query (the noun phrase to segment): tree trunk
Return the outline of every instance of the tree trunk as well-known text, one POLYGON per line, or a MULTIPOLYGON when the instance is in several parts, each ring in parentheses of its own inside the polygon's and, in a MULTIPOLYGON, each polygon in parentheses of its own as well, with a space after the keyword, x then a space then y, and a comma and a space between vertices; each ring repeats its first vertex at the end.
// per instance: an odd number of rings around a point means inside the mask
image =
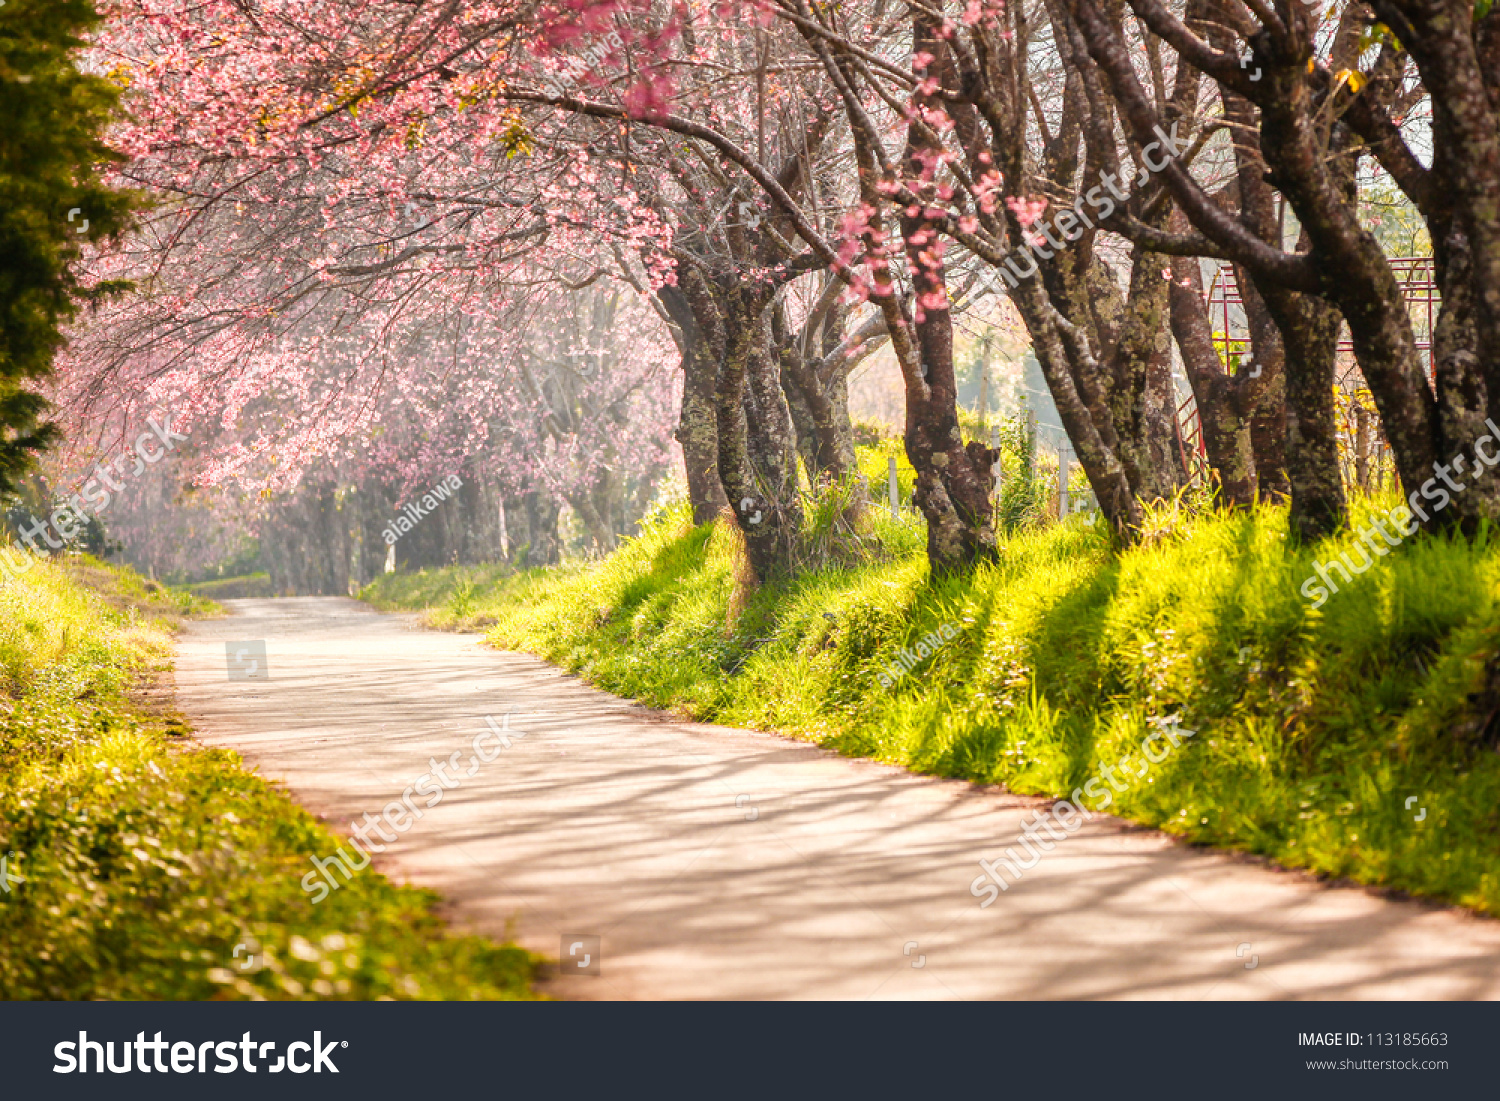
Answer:
POLYGON ((1353 406, 1355 425, 1354 458, 1355 465, 1354 480, 1360 490, 1367 493, 1370 489, 1370 459, 1371 447, 1370 416, 1367 410, 1356 399, 1353 406))
POLYGON ((783 350, 782 355, 782 367, 781 378, 784 394, 795 432, 795 444, 810 486, 815 486, 819 483, 821 471, 817 431, 810 408, 794 371, 789 361, 796 357, 795 351, 783 350))
POLYGON ((764 295, 739 287, 723 289, 726 356, 720 368, 716 410, 717 414, 719 475, 744 538, 750 563, 758 581, 763 582, 790 572, 794 543, 802 523, 792 429, 771 349, 764 295))
POLYGON ((719 473, 717 402, 720 365, 724 355, 723 335, 711 293, 698 272, 686 267, 680 276, 681 287, 663 287, 658 297, 674 323, 684 376, 679 425, 675 434, 683 452, 687 485, 695 524, 710 523, 730 506, 719 473))
MULTIPOLYGON (((1500 55, 1500 14, 1491 5, 1373 0, 1376 13, 1402 27, 1402 43, 1415 61, 1430 99, 1434 141, 1433 184, 1444 218, 1429 218, 1446 314, 1450 302, 1459 307, 1463 319, 1449 328, 1437 365, 1441 452, 1433 458, 1445 461, 1460 453, 1473 470, 1472 442, 1489 431, 1483 421, 1500 415, 1500 72, 1494 67, 1500 55)), ((1468 527, 1481 518, 1500 516, 1500 489, 1495 480, 1470 478, 1454 509, 1468 527)), ((1386 431, 1398 464, 1397 440, 1386 431)))
POLYGON ((614 548, 614 537, 605 515, 601 513, 589 492, 581 491, 569 495, 568 500, 583 522, 590 543, 597 552, 605 554, 614 548))
POLYGON ((1131 280, 1122 326, 1109 353, 1110 405, 1119 443, 1118 454, 1135 495, 1148 501, 1172 496, 1184 478, 1174 447, 1176 405, 1171 385, 1170 350, 1169 283, 1161 277, 1169 259, 1138 247, 1133 250, 1131 280))
POLYGON ((1033 342, 1033 350, 1073 450, 1085 472, 1102 513, 1117 538, 1127 543, 1133 540, 1142 520, 1140 507, 1117 453, 1113 422, 1106 409, 1092 410, 1075 383, 1072 363, 1044 289, 1034 280, 1022 280, 1009 290, 1011 299, 1017 306, 1033 342))
MULTIPOLYGON (((899 358, 906 384, 905 451, 917 474, 913 501, 927 519, 929 565, 934 574, 967 568, 995 553, 996 543, 990 494, 991 468, 998 455, 978 440, 965 445, 958 420, 951 309, 946 284, 946 269, 939 250, 929 247, 938 239, 939 226, 921 206, 902 212, 900 226, 913 286, 912 323, 916 339, 899 358)), ((908 126, 904 171, 910 180, 932 179, 928 169, 941 154, 925 126, 908 126)), ((915 49, 943 59, 951 77, 952 61, 929 16, 918 14, 913 19, 915 49)), ((919 115, 939 104, 919 88, 912 96, 912 107, 919 115)), ((892 288, 887 285, 887 305, 896 305, 892 288)), ((934 186, 929 182, 922 186, 930 198, 934 186)))
MULTIPOLYGON (((1406 301, 1375 236, 1358 222, 1349 133, 1337 123, 1331 144, 1318 140, 1316 111, 1299 73, 1275 67, 1267 75, 1277 96, 1262 106, 1261 151, 1275 182, 1293 205, 1319 266, 1325 293, 1338 306, 1349 325, 1356 357, 1382 418, 1405 493, 1413 495, 1430 476, 1437 443, 1436 405, 1421 369, 1406 301)), ((1339 478, 1332 426, 1332 351, 1339 327, 1324 308, 1273 290, 1271 282, 1257 279, 1257 286, 1277 321, 1286 345, 1288 380, 1288 457, 1293 495, 1293 527, 1303 536, 1325 535, 1343 522, 1343 490, 1332 485, 1339 478), (1327 372, 1317 361, 1325 344, 1329 347, 1327 372), (1299 507, 1298 492, 1314 495, 1299 507)))
POLYGON ((1234 273, 1246 313, 1251 340, 1253 370, 1258 367, 1263 386, 1250 416, 1250 429, 1256 476, 1258 499, 1272 503, 1290 497, 1290 483, 1286 461, 1286 404, 1285 355, 1281 335, 1254 282, 1243 269, 1236 267, 1234 273))
POLYGON ((535 491, 525 494, 524 503, 529 539, 529 543, 526 564, 530 567, 557 564, 561 554, 561 540, 558 533, 558 525, 560 510, 558 503, 549 496, 535 491))
POLYGON ((1256 284, 1275 320, 1284 346, 1286 386, 1286 457, 1291 499, 1290 527, 1298 539, 1313 540, 1332 533, 1345 523, 1346 501, 1338 460, 1337 415, 1334 399, 1334 372, 1341 319, 1336 308, 1319 298, 1286 290, 1270 281, 1257 279, 1256 284))
POLYGON ((1170 305, 1172 330, 1180 351, 1198 411, 1204 446, 1210 465, 1218 477, 1223 504, 1247 508, 1256 501, 1257 476, 1250 424, 1240 408, 1233 379, 1226 373, 1214 343, 1211 325, 1202 296, 1199 260, 1179 256, 1171 261, 1170 305))

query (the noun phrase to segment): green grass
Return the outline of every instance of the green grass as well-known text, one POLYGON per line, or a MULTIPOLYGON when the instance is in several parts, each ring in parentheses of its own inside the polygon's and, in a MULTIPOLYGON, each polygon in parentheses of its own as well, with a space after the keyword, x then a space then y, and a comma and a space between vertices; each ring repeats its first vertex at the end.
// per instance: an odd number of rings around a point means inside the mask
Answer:
POLYGON ((413 608, 426 608, 442 602, 455 617, 465 620, 472 627, 487 626, 494 622, 477 619, 473 615, 475 594, 490 591, 498 582, 516 573, 512 567, 502 564, 433 569, 422 569, 412 573, 393 573, 384 575, 364 590, 363 597, 382 610, 395 611, 413 608))
POLYGON ((1085 519, 1008 535, 998 561, 969 577, 934 581, 928 576, 918 524, 875 514, 864 563, 831 565, 753 594, 733 622, 735 543, 721 528, 693 528, 680 508, 656 516, 642 536, 594 567, 511 576, 451 607, 439 573, 426 576, 421 600, 394 601, 391 578, 371 587, 385 605, 428 606, 435 627, 491 623, 492 644, 535 652, 609 690, 701 720, 781 731, 927 773, 1004 784, 1017 792, 1063 795, 1138 746, 1153 721, 1175 717, 1197 735, 1114 800, 1113 812, 1199 843, 1262 853, 1282 863, 1500 913, 1500 755, 1494 750, 1494 714, 1500 707, 1500 550, 1492 530, 1470 540, 1411 538, 1314 612, 1297 592, 1313 561, 1349 545, 1349 535, 1315 548, 1291 549, 1282 509, 1227 516, 1164 508, 1154 516, 1142 545, 1118 555, 1085 519), (959 636, 886 691, 878 674, 897 652, 946 623, 962 627, 959 636))
POLYGON ((184 724, 147 692, 171 660, 170 617, 211 609, 205 602, 94 562, 70 568, 38 562, 20 578, 0 577, 0 854, 23 880, 0 894, 0 992, 10 999, 508 999, 529 997, 536 961, 517 947, 449 933, 435 912, 437 895, 392 884, 368 869, 315 907, 298 884, 311 855, 327 855, 341 841, 277 789, 246 769, 233 752, 201 748, 184 738, 184 724), (242 969, 253 949, 255 966, 242 969))
POLYGON ((262 571, 250 574, 173 586, 174 591, 188 593, 211 600, 258 598, 270 598, 276 595, 268 574, 262 571))

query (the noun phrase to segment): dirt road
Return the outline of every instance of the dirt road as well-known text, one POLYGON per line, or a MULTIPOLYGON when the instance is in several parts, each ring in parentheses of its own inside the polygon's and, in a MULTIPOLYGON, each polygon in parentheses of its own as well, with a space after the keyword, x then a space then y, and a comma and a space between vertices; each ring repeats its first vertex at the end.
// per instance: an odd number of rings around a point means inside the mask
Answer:
POLYGON ((1203 999, 1342 998, 1440 999, 1500 997, 1500 923, 1318 882, 1236 858, 1188 850, 1157 834, 1100 817, 1066 839, 987 909, 969 891, 980 861, 1015 843, 1023 814, 1046 802, 841 757, 782 737, 674 721, 583 685, 533 657, 486 650, 475 637, 428 632, 344 598, 229 601, 233 617, 197 623, 183 636, 177 670, 180 702, 204 741, 233 748, 342 830, 394 802, 437 761, 457 784, 414 821, 376 862, 388 875, 443 892, 458 925, 517 940, 550 957, 573 955, 549 991, 571 998, 1146 998, 1203 999), (225 643, 234 643, 242 672, 255 657, 249 642, 265 642, 267 680, 231 680, 225 643), (511 732, 507 749, 493 731, 474 757, 474 737, 489 730, 486 715, 511 732))

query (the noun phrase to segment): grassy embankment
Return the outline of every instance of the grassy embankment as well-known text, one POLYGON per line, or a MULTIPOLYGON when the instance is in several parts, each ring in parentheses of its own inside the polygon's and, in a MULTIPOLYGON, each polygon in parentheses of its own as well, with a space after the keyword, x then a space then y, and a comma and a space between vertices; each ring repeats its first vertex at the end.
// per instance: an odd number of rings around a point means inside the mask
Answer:
POLYGON ((428 621, 439 627, 487 625, 494 645, 537 653, 612 691, 698 719, 785 732, 927 773, 1005 784, 1018 792, 1063 795, 1139 746, 1151 720, 1174 716, 1197 735, 1116 799, 1111 811, 1200 843, 1261 853, 1279 862, 1500 913, 1500 616, 1500 548, 1491 531, 1472 541, 1414 537, 1314 611, 1297 592, 1313 562, 1348 548, 1351 535, 1302 550, 1289 548, 1284 510, 1234 516, 1159 513, 1144 545, 1116 555, 1083 518, 1007 537, 998 562, 962 579, 929 579, 918 521, 895 522, 878 511, 863 547, 833 548, 823 567, 751 594, 736 616, 735 542, 720 528, 692 528, 682 510, 669 511, 603 563, 507 577, 478 592, 462 569, 383 578, 366 595, 385 607, 433 605, 428 621), (962 633, 886 691, 877 675, 899 652, 949 622, 962 633), (461 600, 441 603, 459 585, 461 600))
POLYGON ((194 745, 156 681, 170 666, 172 620, 212 609, 203 600, 166 592, 130 573, 93 564, 69 568, 38 562, 18 579, 0 576, 0 856, 6 856, 11 891, 0 891, 0 997, 62 999, 349 998, 527 998, 535 961, 522 949, 449 933, 434 912, 436 895, 392 884, 369 868, 315 907, 298 884, 311 855, 328 855, 340 841, 278 789, 245 769, 235 753, 194 745))
POLYGON ((223 600, 253 598, 270 598, 276 596, 267 573, 258 572, 251 574, 172 586, 173 591, 210 600, 223 600))

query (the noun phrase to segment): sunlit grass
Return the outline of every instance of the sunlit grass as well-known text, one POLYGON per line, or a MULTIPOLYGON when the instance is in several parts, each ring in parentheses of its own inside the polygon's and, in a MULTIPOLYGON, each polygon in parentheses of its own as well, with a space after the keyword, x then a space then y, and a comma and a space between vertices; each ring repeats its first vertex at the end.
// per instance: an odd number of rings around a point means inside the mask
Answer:
POLYGON ((204 603, 95 563, 66 569, 37 561, 21 578, 0 578, 0 667, 5 678, 0 725, 0 851, 18 882, 0 896, 0 993, 11 999, 410 998, 527 998, 535 961, 520 948, 449 934, 434 914, 436 895, 395 885, 368 869, 315 907, 298 884, 311 855, 328 855, 340 841, 277 788, 245 769, 235 753, 195 747, 173 715, 153 714, 129 692, 144 675, 167 667, 173 648, 163 616, 202 608, 204 603))
MULTIPOLYGON (((1298 591, 1312 564, 1349 547, 1351 534, 1302 550, 1289 547, 1284 510, 1209 516, 1178 507, 1155 516, 1148 543, 1118 555, 1084 518, 1007 537, 998 561, 962 579, 930 580, 918 539, 899 532, 869 565, 823 570, 754 594, 731 624, 732 548, 719 528, 692 528, 681 510, 657 517, 643 536, 592 568, 564 574, 529 572, 469 597, 495 645, 535 652, 610 690, 705 721, 783 731, 929 773, 1007 784, 1015 791, 1062 795, 1139 743, 1152 719, 1174 717, 1197 734, 1110 809, 1197 842, 1261 852, 1284 863, 1500 912, 1500 764, 1493 684, 1500 684, 1500 552, 1492 535, 1410 538, 1314 611, 1298 591), (959 636, 886 691, 877 676, 898 651, 947 622, 963 625, 959 636)), ((1356 529, 1366 511, 1393 499, 1356 506, 1356 529)))

